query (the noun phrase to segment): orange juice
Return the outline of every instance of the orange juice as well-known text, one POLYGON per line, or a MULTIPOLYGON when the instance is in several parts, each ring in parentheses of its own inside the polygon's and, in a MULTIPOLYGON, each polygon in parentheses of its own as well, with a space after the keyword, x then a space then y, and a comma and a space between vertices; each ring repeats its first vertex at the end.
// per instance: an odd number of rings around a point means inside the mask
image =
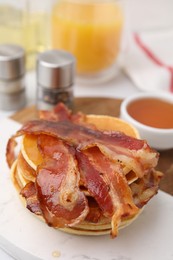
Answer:
POLYGON ((123 14, 121 6, 119 5, 117 1, 81 1, 63 0, 56 3, 53 9, 52 20, 52 42, 53 48, 63 49, 72 53, 77 59, 77 73, 97 73, 112 66, 115 62, 120 49, 120 42, 123 25, 123 14))

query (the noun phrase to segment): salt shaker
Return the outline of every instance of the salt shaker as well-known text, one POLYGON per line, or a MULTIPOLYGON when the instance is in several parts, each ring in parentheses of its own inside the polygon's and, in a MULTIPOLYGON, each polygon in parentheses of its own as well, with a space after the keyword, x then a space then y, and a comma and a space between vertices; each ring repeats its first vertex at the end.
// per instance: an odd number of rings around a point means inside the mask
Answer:
POLYGON ((0 109, 9 111, 10 110, 17 110, 21 108, 25 105, 26 101, 25 88, 25 52, 23 48, 17 45, 9 44, 2 44, 4 45, 0 45, 0 109))
POLYGON ((68 52, 61 50, 49 50, 39 54, 37 58, 37 108, 43 110, 49 110, 53 108, 57 103, 62 102, 68 107, 72 109, 73 101, 73 88, 75 76, 75 57, 68 52))

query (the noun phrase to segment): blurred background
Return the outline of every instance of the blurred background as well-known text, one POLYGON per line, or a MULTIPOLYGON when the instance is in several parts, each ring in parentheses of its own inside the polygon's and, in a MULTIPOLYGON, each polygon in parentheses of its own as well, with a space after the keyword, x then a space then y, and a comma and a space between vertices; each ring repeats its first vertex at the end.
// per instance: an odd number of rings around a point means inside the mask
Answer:
POLYGON ((164 29, 173 28, 173 18, 172 14, 173 6, 173 1, 171 0, 144 0, 146 1, 140 0, 127 0, 128 4, 129 13, 130 19, 130 25, 132 30, 157 30, 164 29))
MULTIPOLYGON (((27 65, 28 69, 33 68, 35 61, 35 54, 49 48, 51 48, 57 44, 52 43, 52 35, 54 31, 52 33, 52 26, 55 27, 56 20, 54 19, 57 7, 58 0, 44 0, 40 1, 28 0, 0 0, 0 43, 14 43, 22 45, 26 50, 28 58, 27 65)), ((125 0, 116 2, 123 2, 123 9, 125 5, 125 20, 128 31, 150 31, 170 29, 173 28, 173 18, 172 14, 173 6, 173 0, 125 0)), ((57 28, 58 24, 56 24, 57 28)))
POLYGON ((77 77, 74 92, 75 96, 107 96, 124 98, 128 95, 137 91, 171 90, 170 82, 173 77, 173 54, 172 50, 173 38, 173 0, 100 0, 105 3, 105 7, 96 8, 94 4, 99 2, 99 0, 44 0, 40 1, 30 0, 0 0, 0 44, 13 43, 22 46, 26 52, 26 73, 28 98, 29 102, 35 102, 36 84, 36 59, 39 53, 52 49, 63 49, 70 52, 76 57, 77 63, 77 77))

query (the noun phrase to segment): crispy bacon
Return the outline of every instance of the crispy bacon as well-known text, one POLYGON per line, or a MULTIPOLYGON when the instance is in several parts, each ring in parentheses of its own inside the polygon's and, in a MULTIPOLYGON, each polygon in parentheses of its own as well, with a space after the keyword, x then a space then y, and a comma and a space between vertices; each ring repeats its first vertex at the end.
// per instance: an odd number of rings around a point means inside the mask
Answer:
POLYGON ((133 170, 140 179, 145 173, 145 171, 156 166, 158 161, 158 153, 150 148, 147 143, 143 140, 136 139, 119 132, 104 133, 98 130, 88 128, 84 126, 75 124, 69 121, 54 122, 42 120, 35 120, 27 123, 17 132, 16 137, 25 134, 33 134, 38 135, 43 134, 52 136, 60 139, 66 142, 75 147, 79 150, 85 150, 92 147, 97 146, 101 151, 106 156, 115 162, 119 161, 128 166, 129 170, 133 170))
POLYGON ((81 113, 73 114, 62 104, 59 104, 53 111, 43 111, 39 113, 42 120, 36 120, 28 122, 9 140, 7 147, 7 160, 10 168, 15 158, 14 148, 16 144, 15 139, 16 137, 27 134, 37 135, 37 142, 38 148, 43 158, 43 163, 37 167, 36 175, 29 175, 27 171, 30 171, 29 167, 21 161, 19 156, 20 169, 26 168, 26 174, 34 178, 34 182, 30 182, 21 190, 21 194, 26 200, 28 209, 34 213, 43 216, 48 225, 55 227, 62 228, 68 226, 74 226, 84 220, 96 223, 102 218, 110 219, 112 227, 112 237, 116 236, 118 231, 118 227, 122 219, 132 217, 138 213, 139 209, 145 205, 148 201, 158 190, 158 184, 162 174, 153 169, 157 165, 159 154, 148 146, 147 142, 130 137, 120 132, 105 132, 97 130, 95 126, 87 124, 85 119, 85 115, 81 113), (129 186, 125 176, 124 170, 133 172, 139 178, 129 186), (85 191, 86 190, 91 201, 88 201, 85 191), (90 203, 94 199, 94 204, 90 203))
POLYGON ((109 193, 109 191, 110 187, 104 181, 101 175, 102 172, 100 172, 91 164, 89 159, 87 155, 81 152, 77 151, 76 154, 77 159, 79 168, 81 175, 81 177, 85 187, 87 188, 89 192, 95 199, 105 215, 105 216, 109 217, 113 215, 114 209, 111 197, 109 193))
POLYGON ((93 196, 102 210, 104 215, 112 218, 112 237, 116 236, 118 232, 118 226, 121 222, 121 218, 125 216, 131 216, 136 215, 139 210, 134 204, 132 194, 122 170, 120 165, 112 163, 109 159, 102 154, 98 148, 93 148, 81 153, 77 152, 77 158, 79 166, 80 171, 84 180, 84 184, 88 190, 93 196))
POLYGON ((93 197, 89 196, 88 199, 89 208, 89 212, 85 219, 85 221, 92 223, 98 223, 102 217, 103 215, 101 210, 99 206, 93 197))
POLYGON ((33 182, 28 182, 25 186, 21 191, 20 193, 26 200, 27 204, 27 208, 33 213, 37 215, 42 215, 41 209, 40 208, 40 204, 37 197, 35 185, 33 182))
POLYGON ((142 208, 158 191, 160 179, 163 177, 163 173, 160 172, 153 169, 151 169, 143 178, 139 179, 138 179, 133 183, 130 186, 130 187, 132 191, 132 195, 135 203, 138 208, 142 208))
POLYGON ((92 125, 87 123, 86 125, 86 115, 80 112, 79 112, 75 114, 73 114, 71 115, 71 119, 70 121, 76 124, 81 125, 87 126, 87 127, 95 129, 96 127, 92 125))
POLYGON ((79 191, 79 185, 80 177, 73 154, 73 149, 61 141, 49 136, 39 136, 39 140, 38 145, 44 159, 44 163, 38 167, 38 173, 36 179, 36 183, 37 195, 43 215, 48 224, 54 227, 58 227, 71 226, 75 225, 81 221, 85 219, 89 209, 87 200, 83 192, 79 191))
POLYGON ((70 120, 71 116, 71 111, 69 110, 68 109, 63 103, 58 103, 58 105, 54 107, 55 108, 51 111, 43 110, 39 111, 39 118, 41 119, 53 121, 59 121, 70 120))
POLYGON ((76 124, 80 125, 87 125, 87 127, 95 129, 96 128, 95 126, 90 124, 90 126, 88 123, 86 124, 86 115, 81 112, 74 113, 74 114, 62 103, 58 103, 52 111, 43 110, 39 111, 39 118, 44 120, 53 121, 57 121, 55 122, 62 121, 70 121, 76 124))

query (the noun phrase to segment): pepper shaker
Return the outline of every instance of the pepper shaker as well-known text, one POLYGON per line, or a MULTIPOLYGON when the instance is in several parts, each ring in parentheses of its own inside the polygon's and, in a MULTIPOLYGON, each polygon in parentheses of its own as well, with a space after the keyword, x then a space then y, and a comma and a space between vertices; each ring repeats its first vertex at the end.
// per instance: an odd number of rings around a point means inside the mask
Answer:
POLYGON ((53 108, 57 103, 62 102, 68 107, 72 109, 73 101, 73 87, 75 75, 75 57, 71 54, 65 51, 61 50, 49 50, 39 54, 37 58, 37 108, 43 110, 49 110, 53 108))
POLYGON ((0 46, 0 109, 5 110, 16 110, 21 108, 25 105, 26 101, 25 86, 25 52, 23 48, 17 45, 11 44, 3 44, 1 45, 0 46))

